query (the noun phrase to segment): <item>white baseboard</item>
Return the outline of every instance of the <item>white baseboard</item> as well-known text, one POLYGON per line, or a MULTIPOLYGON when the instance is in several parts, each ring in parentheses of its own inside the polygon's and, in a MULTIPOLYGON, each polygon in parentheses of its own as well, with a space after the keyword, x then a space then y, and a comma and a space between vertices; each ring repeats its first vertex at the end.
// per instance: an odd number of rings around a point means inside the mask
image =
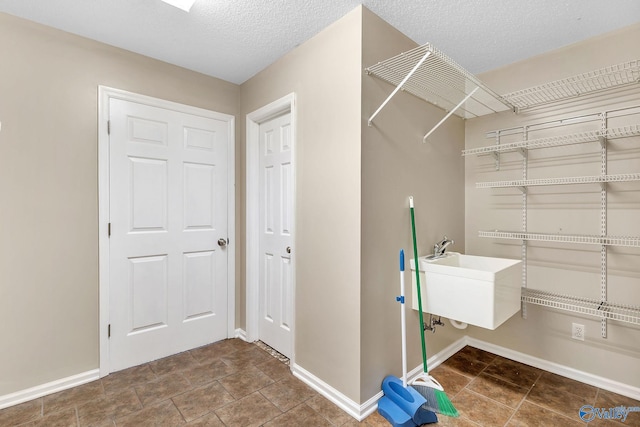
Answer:
MULTIPOLYGON (((445 348, 438 353, 427 359, 427 363, 429 371, 436 368, 445 361, 463 348, 467 345, 467 337, 465 336, 456 341, 445 348)), ((407 373, 407 378, 410 380, 420 375, 423 371, 423 366, 419 365, 407 373)))
POLYGON ((292 373, 295 376, 338 406, 358 421, 361 421, 377 409, 377 402, 383 395, 382 390, 362 405, 355 402, 339 391, 298 365, 293 364, 292 373))
MULTIPOLYGON (((377 410, 377 403, 384 393, 380 391, 363 403, 359 404, 350 399, 342 393, 309 372, 300 366, 293 364, 292 373, 298 378, 332 402, 338 406, 358 421, 361 421, 372 413, 377 410)), ((430 369, 435 368, 462 348, 467 344, 465 336, 450 345, 435 355, 428 359, 427 363, 430 369)), ((423 369, 422 364, 407 374, 409 379, 422 373, 423 369)))
POLYGON ((479 349, 522 363, 565 377, 631 398, 636 400, 640 400, 640 388, 602 377, 532 356, 503 347, 465 336, 466 344, 479 349))
POLYGON ((40 385, 6 395, 0 397, 0 409, 2 409, 44 396, 68 389, 74 387, 99 379, 99 369, 95 369, 40 385))
POLYGON ((241 339, 246 342, 247 342, 247 336, 246 331, 240 328, 237 328, 235 331, 235 336, 233 337, 241 339))

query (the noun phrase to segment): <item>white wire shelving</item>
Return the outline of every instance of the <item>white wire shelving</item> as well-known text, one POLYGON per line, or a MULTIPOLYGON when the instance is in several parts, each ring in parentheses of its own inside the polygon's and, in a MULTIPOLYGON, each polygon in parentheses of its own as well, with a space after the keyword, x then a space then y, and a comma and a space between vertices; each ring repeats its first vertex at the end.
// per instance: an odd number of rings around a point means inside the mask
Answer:
POLYGON ((502 95, 510 104, 521 110, 601 91, 627 85, 640 83, 640 59, 623 63, 558 80, 541 85, 520 90, 502 95))
POLYGON ((606 301, 599 301, 590 299, 552 293, 538 290, 528 289, 523 289, 521 298, 523 302, 562 310, 587 315, 598 317, 604 319, 615 320, 640 325, 640 307, 618 304, 606 301))
POLYGON ((571 177, 549 178, 532 179, 522 180, 514 180, 487 182, 480 182, 476 183, 476 188, 509 188, 518 187, 518 188, 534 186, 566 185, 581 184, 599 184, 615 182, 625 182, 640 181, 640 173, 629 173, 625 174, 604 175, 596 176, 581 176, 571 177))
POLYGON ((640 237, 624 236, 607 236, 585 235, 567 235, 511 231, 493 230, 495 231, 479 231, 479 236, 489 238, 522 240, 529 241, 539 241, 561 243, 586 244, 594 245, 613 246, 640 248, 640 237))
POLYGON ((492 113, 510 110, 515 112, 515 107, 450 58, 444 54, 432 45, 427 43, 376 64, 365 69, 368 74, 374 76, 394 85, 396 89, 369 119, 369 125, 379 112, 393 95, 400 89, 463 118, 472 118, 492 113))
POLYGON ((467 149, 462 151, 462 156, 473 155, 479 155, 505 152, 523 150, 554 147, 593 142, 603 139, 616 139, 636 136, 640 135, 640 124, 632 125, 614 128, 609 128, 602 131, 597 130, 575 133, 567 135, 548 137, 489 146, 467 149))

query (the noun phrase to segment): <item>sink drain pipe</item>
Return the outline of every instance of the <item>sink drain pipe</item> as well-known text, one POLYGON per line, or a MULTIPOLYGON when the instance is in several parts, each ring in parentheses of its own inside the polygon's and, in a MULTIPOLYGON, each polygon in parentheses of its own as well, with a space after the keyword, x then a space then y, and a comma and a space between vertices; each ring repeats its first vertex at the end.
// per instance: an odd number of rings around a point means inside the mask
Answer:
POLYGON ((468 324, 464 322, 460 322, 452 319, 449 319, 449 321, 453 327, 457 328, 458 329, 466 329, 468 326, 468 324))

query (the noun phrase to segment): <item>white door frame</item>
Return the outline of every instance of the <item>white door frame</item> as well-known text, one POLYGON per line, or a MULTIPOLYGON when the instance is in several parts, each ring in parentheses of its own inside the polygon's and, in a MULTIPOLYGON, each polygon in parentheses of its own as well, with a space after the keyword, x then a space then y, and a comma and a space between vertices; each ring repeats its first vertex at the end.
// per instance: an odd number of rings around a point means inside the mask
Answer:
POLYGON ((234 116, 151 97, 100 85, 98 89, 98 172, 99 186, 98 190, 99 214, 98 218, 99 246, 99 365, 100 377, 108 376, 110 369, 108 330, 109 324, 109 304, 110 292, 109 285, 110 275, 109 268, 110 262, 108 228, 110 207, 109 202, 109 140, 108 127, 110 99, 118 99, 170 110, 221 120, 228 121, 230 138, 232 142, 228 149, 228 156, 227 167, 228 173, 227 196, 229 248, 227 262, 228 273, 227 278, 227 337, 235 337, 235 120, 234 116))
POLYGON ((246 248, 246 337, 249 342, 257 340, 259 333, 259 264, 260 260, 259 245, 260 232, 259 227, 259 216, 260 208, 259 197, 260 191, 259 184, 260 180, 259 161, 260 154, 259 147, 259 128, 261 124, 277 116, 288 112, 291 114, 292 144, 293 204, 294 220, 293 233, 294 237, 293 250, 291 255, 293 268, 292 299, 293 314, 291 327, 292 347, 290 366, 294 366, 295 352, 295 277, 296 253, 295 234, 296 223, 295 219, 296 205, 296 155, 297 137, 295 93, 291 93, 257 110, 249 113, 246 117, 246 248))

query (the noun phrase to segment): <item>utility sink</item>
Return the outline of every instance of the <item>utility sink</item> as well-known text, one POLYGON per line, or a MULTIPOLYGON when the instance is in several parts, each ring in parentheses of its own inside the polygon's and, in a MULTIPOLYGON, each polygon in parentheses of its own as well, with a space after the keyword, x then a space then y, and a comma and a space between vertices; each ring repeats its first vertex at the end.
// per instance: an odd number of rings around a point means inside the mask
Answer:
MULTIPOLYGON (((521 287, 520 283, 521 273, 521 260, 468 255, 450 252, 440 257, 419 257, 422 304, 423 311, 450 319, 493 330, 520 310, 521 287)), ((415 263, 412 258, 411 263, 413 285, 412 290, 412 308, 418 310, 415 274, 415 263)))

